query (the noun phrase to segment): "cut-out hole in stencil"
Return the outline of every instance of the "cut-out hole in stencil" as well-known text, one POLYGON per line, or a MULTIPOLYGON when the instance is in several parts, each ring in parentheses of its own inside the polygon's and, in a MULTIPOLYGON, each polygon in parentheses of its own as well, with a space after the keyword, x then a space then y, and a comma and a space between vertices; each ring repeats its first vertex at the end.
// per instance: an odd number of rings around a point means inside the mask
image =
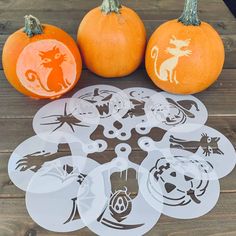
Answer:
POLYGON ((35 174, 30 183, 26 193, 26 204, 28 212, 34 221, 42 227, 55 232, 68 232, 78 230, 84 227, 84 223, 81 219, 79 210, 77 206, 78 197, 77 195, 79 188, 81 195, 87 195, 87 185, 80 186, 85 180, 88 173, 98 166, 98 163, 90 159, 77 156, 69 156, 67 157, 63 157, 48 164, 47 170, 42 170, 35 174))
POLYGON ((145 105, 154 94, 157 94, 157 92, 153 90, 145 88, 135 87, 137 88, 131 88, 125 89, 123 90, 125 94, 126 94, 130 101, 130 106, 131 106, 127 113, 125 114, 119 122, 121 123, 121 128, 119 129, 120 133, 117 137, 119 139, 123 141, 127 140, 131 138, 131 130, 136 128, 136 126, 143 122, 147 122, 146 114, 144 109, 145 105))
POLYGON ((15 149, 11 156, 9 160, 8 167, 8 173, 11 180, 16 186, 25 191, 26 191, 29 183, 34 174, 44 167, 46 163, 53 161, 63 156, 68 155, 81 155, 85 156, 86 154, 82 152, 82 148, 79 144, 75 143, 67 144, 59 144, 47 142, 43 140, 37 136, 33 136, 22 143, 15 149))
POLYGON ((165 92, 160 92, 162 93, 157 93, 151 97, 145 105, 145 113, 147 117, 147 121, 144 121, 138 126, 137 131, 141 134, 148 134, 153 127, 158 127, 163 129, 168 130, 174 127, 184 124, 190 124, 195 123, 204 125, 206 122, 208 117, 208 113, 206 108, 202 102, 195 97, 190 95, 186 96, 182 96, 169 94, 165 92))
POLYGON ((99 115, 100 119, 100 123, 104 128, 104 136, 108 138, 115 138, 120 135, 120 130, 115 127, 114 124, 115 122, 120 120, 130 109, 130 102, 128 96, 121 90, 115 87, 107 85, 97 85, 93 86, 90 86, 80 90, 72 98, 78 98, 83 100, 92 104, 97 108, 99 115))
POLYGON ((206 162, 208 162, 212 165, 216 175, 212 175, 216 177, 215 178, 219 179, 227 175, 234 169, 236 162, 236 155, 235 150, 233 146, 229 140, 222 134, 216 130, 207 126, 205 126, 194 124, 188 124, 173 128, 166 133, 163 138, 160 142, 155 142, 149 138, 141 138, 139 141, 139 146, 144 150, 150 151, 157 149, 169 149, 171 153, 173 149, 188 150, 190 155, 196 154, 200 158, 206 162))
POLYGON ((168 156, 157 150, 149 152, 147 157, 142 163, 140 167, 142 169, 148 169, 149 173, 140 177, 139 181, 140 190, 148 203, 153 207, 157 209, 159 208, 160 203, 163 203, 162 213, 175 218, 186 219, 197 218, 209 212, 216 204, 219 198, 220 190, 219 182, 217 179, 213 180, 208 180, 208 171, 211 166, 207 166, 207 162, 204 167, 196 160, 191 158, 184 153, 187 151, 180 150, 176 150, 176 156, 168 156))
POLYGON ((98 167, 89 174, 86 179, 88 179, 90 183, 90 193, 95 197, 91 200, 87 201, 80 198, 78 205, 82 219, 87 227, 97 234, 106 236, 107 235, 143 235, 151 229, 156 223, 160 217, 160 213, 154 209, 148 204, 140 193, 138 184, 139 168, 136 164, 132 163, 127 159, 131 151, 131 147, 126 144, 119 144, 116 148, 117 157, 109 163, 98 167))
POLYGON ((98 140, 94 141, 90 139, 90 135, 95 131, 99 123, 99 115, 96 107, 92 104, 83 100, 77 99, 59 99, 48 104, 40 109, 35 116, 33 122, 33 126, 34 130, 38 136, 47 141, 58 143, 67 143, 78 142, 82 144, 85 152, 92 151, 90 152, 104 151, 106 148, 106 143, 102 140, 98 140), (93 150, 91 150, 91 146, 95 146, 93 150))

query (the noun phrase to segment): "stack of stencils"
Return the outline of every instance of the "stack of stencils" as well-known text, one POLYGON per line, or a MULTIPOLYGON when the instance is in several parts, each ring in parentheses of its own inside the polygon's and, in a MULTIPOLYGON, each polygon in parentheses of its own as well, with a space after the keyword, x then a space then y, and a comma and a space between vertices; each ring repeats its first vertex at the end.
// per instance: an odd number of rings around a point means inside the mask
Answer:
POLYGON ((157 222, 161 213, 176 218, 186 219, 199 217, 210 211, 216 205, 220 192, 219 179, 230 173, 235 166, 236 158, 234 147, 226 137, 212 128, 205 126, 208 116, 206 108, 199 100, 192 96, 177 96, 144 88, 130 88, 122 90, 112 86, 102 85, 98 85, 85 88, 79 91, 71 98, 54 101, 41 108, 34 117, 33 126, 36 136, 30 138, 18 146, 11 156, 9 163, 9 174, 12 181, 20 188, 26 192, 26 207, 33 220, 46 229, 58 232, 66 232, 78 230, 86 226, 98 235, 142 235, 149 231, 157 222), (115 148, 115 155, 111 157, 112 161, 101 165, 87 156, 92 153, 103 153, 112 139, 117 139, 121 141, 115 148), (132 149, 127 143, 132 137, 133 131, 139 137, 138 146, 148 154, 142 163, 138 165, 129 160, 132 149), (167 131, 158 143, 149 136, 151 130, 157 127, 167 131), (96 132, 98 126, 103 126, 103 132, 96 140, 92 140, 91 135, 96 132), (67 154, 63 147, 67 146, 67 154))

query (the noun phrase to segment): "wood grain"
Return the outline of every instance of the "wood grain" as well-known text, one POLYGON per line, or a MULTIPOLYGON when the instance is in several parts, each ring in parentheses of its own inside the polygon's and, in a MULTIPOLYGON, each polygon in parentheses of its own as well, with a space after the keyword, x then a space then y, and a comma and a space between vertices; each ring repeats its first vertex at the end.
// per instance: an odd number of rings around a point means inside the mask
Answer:
MULTIPOLYGON (((228 194, 222 193, 218 203, 212 211, 206 215, 197 219, 189 220, 178 220, 162 215, 156 226, 151 231, 146 234, 148 236, 194 236, 205 236, 210 235, 215 236, 222 235, 226 236, 232 235, 236 235, 235 223, 236 221, 236 213, 234 207, 236 203, 236 193, 228 194)), ((15 236, 17 231, 17 236, 57 236, 60 234, 47 231, 36 225, 29 216, 25 207, 25 203, 23 198, 16 198, 14 199, 0 199, 0 228, 1 236, 15 236)), ((80 231, 76 231, 71 233, 61 234, 59 235, 66 235, 70 236, 74 235, 85 236, 91 236, 95 235, 86 228, 80 231)))
MULTIPOLYGON (((34 135, 32 127, 32 120, 35 113, 49 101, 45 100, 37 101, 23 96, 13 89, 6 80, 2 68, 2 62, 0 58, 0 236, 54 236, 58 234, 43 229, 32 221, 26 210, 24 199, 25 193, 14 186, 10 180, 7 171, 8 160, 13 150, 26 139, 34 135)), ((222 132, 233 144, 236 149, 236 108, 235 104, 236 98, 236 20, 221 0, 199 0, 199 15, 202 20, 210 23, 220 34, 224 42, 226 53, 226 59, 223 71, 218 81, 206 91, 196 95, 207 107, 209 115, 208 125, 222 132)), ((70 34, 75 39, 78 26, 86 13, 91 9, 99 5, 101 0, 29 0, 0 0, 0 54, 5 41, 10 34, 23 26, 23 15, 32 14, 40 18, 42 22, 57 25, 70 34)), ((188 220, 177 220, 162 215, 157 225, 146 235, 154 236, 232 236, 236 235, 236 169, 230 175, 220 180, 221 186, 221 194, 220 199, 215 208, 208 214, 198 219, 188 220)), ((176 18, 181 14, 184 0, 131 0, 127 1, 123 0, 123 4, 136 10, 144 22, 149 37, 156 28, 167 20, 176 18)), ((153 84, 147 75, 142 64, 141 68, 131 75, 121 79, 113 79, 105 80, 96 76, 84 68, 81 80, 73 91, 65 96, 70 97, 78 90, 89 85, 102 84, 109 84, 122 88, 140 86, 154 89, 159 91, 153 84)), ((91 158, 101 163, 105 163, 115 157, 114 148, 120 141, 116 139, 109 141, 109 146, 105 153, 90 155, 91 158)), ((132 139, 127 141, 133 147, 133 152, 130 158, 134 163, 140 163, 147 153, 141 151, 137 145, 137 141, 140 135, 133 131, 132 139)), ((166 131, 159 129, 153 129, 150 135, 156 141, 160 140, 166 131)), ((69 235, 91 236, 96 235, 86 228, 80 231, 60 235, 69 235)), ((93 140, 101 137, 103 131, 100 125, 92 136, 93 140)), ((61 152, 66 153, 66 148, 61 152)), ((130 180, 131 186, 134 180, 130 180)))

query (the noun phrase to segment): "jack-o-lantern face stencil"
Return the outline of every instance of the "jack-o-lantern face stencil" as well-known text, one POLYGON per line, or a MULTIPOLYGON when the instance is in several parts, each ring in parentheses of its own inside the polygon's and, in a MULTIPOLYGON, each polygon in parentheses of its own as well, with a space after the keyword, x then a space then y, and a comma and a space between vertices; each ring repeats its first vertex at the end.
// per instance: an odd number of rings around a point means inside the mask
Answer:
POLYGON ((89 201, 89 207, 84 208, 84 204, 77 203, 80 211, 81 217, 85 224, 91 230, 97 234, 107 236, 112 235, 117 236, 122 235, 143 235, 151 229, 156 223, 160 217, 160 213, 151 207, 144 199, 141 193, 139 192, 138 179, 139 174, 137 165, 129 161, 128 157, 131 151, 131 147, 126 144, 119 144, 116 148, 117 157, 107 164, 98 167, 87 175, 90 180, 90 191, 95 197, 89 201))
POLYGON ((62 94, 69 90, 76 80, 77 69, 75 59, 73 55, 66 45, 56 40, 46 39, 35 42, 32 42, 24 48, 19 57, 17 62, 16 71, 18 77, 21 83, 24 87, 32 92, 41 96, 57 96, 62 94))
POLYGON ((93 86, 90 86, 80 90, 72 98, 78 98, 92 104, 97 108, 99 115, 100 119, 100 123, 104 128, 104 136, 108 138, 114 138, 119 136, 121 132, 114 126, 114 122, 121 120, 124 115, 129 111, 130 107, 130 101, 127 95, 121 90, 115 87, 107 85, 97 85, 93 86))
POLYGON ((163 214, 177 218, 187 219, 199 217, 209 212, 215 205, 217 203, 220 192, 219 181, 217 180, 211 180, 207 178, 208 174, 208 170, 212 168, 212 166, 207 167, 208 163, 204 166, 195 158, 191 158, 188 153, 181 151, 181 155, 173 156, 165 154, 157 150, 149 153, 147 157, 141 165, 141 168, 147 169, 149 170, 149 174, 140 179, 140 189, 146 200, 155 208, 161 203, 163 203, 163 214))

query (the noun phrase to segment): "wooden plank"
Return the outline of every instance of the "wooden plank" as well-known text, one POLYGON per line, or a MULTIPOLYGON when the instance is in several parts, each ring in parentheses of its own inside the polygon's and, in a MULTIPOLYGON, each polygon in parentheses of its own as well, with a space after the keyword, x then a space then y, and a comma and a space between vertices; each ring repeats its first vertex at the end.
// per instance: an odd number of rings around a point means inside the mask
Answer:
MULTIPOLYGON (((225 54, 226 54, 224 67, 225 69, 236 68, 236 32, 235 34, 231 34, 221 35, 225 48, 225 54)), ((152 24, 148 24, 150 23, 146 21, 147 27, 148 39, 151 34, 151 33, 155 31, 156 27, 156 25, 152 24)), ((6 40, 8 36, 8 35, 0 35, 0 52, 2 55, 2 49, 6 40)), ((217 22, 213 24, 216 25, 219 29, 221 28, 224 32, 225 28, 224 27, 225 23, 224 23, 217 22)), ((233 31, 235 31, 236 27, 236 20, 235 22, 231 23, 233 31)), ((2 69, 2 58, 0 58, 0 69, 2 69)), ((76 41, 76 37, 74 33, 73 35, 73 37, 76 41)), ((77 28, 73 28, 74 32, 75 33, 75 32, 77 28)), ((144 68, 144 64, 143 65, 142 63, 141 68, 144 68)), ((14 31, 15 30, 11 31, 14 32, 14 31)))
MULTIPOLYGON (((154 228, 145 235, 149 236, 164 236, 171 235, 180 236, 215 235, 219 236, 224 235, 236 235, 235 225, 236 223, 236 213, 234 207, 236 203, 236 193, 232 194, 221 194, 219 201, 214 209, 206 215, 197 219, 189 220, 178 220, 162 215, 160 219, 154 228)), ((24 199, 0 199, 0 228, 1 236, 41 236, 55 236, 59 233, 54 233, 43 229, 33 222, 26 210, 24 199)), ((96 235, 86 228, 81 230, 70 233, 60 234, 61 235, 72 235, 91 236, 96 235)))
MULTIPOLYGON (((95 0, 86 1, 82 0, 69 0, 65 1, 61 0, 49 0, 51 1, 43 0, 31 0, 30 2, 26 0, 17 0, 19 1, 10 0, 6 1, 2 0, 0 2, 0 9, 3 10, 13 11, 28 10, 26 11, 33 10, 50 10, 55 12, 60 10, 67 11, 75 10, 80 11, 85 10, 87 11, 91 9, 99 6, 102 2, 102 0, 99 1, 95 0)), ((129 1, 121 0, 122 5, 132 8, 136 10, 151 10, 155 9, 158 13, 163 10, 169 10, 173 9, 181 11, 183 8, 184 0, 179 1, 171 0, 162 0, 154 1, 150 0, 140 1, 129 1)), ((218 11, 226 13, 230 17, 231 15, 222 0, 207 0, 207 8, 203 1, 199 1, 199 7, 200 13, 202 10, 207 11, 218 11)))
MULTIPOLYGON (((194 95, 197 97, 205 104, 208 110, 210 116, 217 116, 221 115, 226 116, 231 115, 231 116, 236 114, 236 108, 235 104, 236 96, 236 69, 224 69, 218 81, 211 87, 205 92, 194 95)), ((1 83, 0 90, 0 118, 32 118, 37 111, 44 105, 50 102, 49 100, 34 100, 18 93, 8 82, 5 77, 2 71, 0 71, 0 79, 1 83)), ((116 86, 122 89, 128 87, 144 87, 153 89, 160 91, 152 82, 144 70, 140 70, 131 75, 124 78, 114 79, 104 79, 97 76, 86 70, 84 70, 81 79, 78 83, 75 89, 64 96, 66 97, 70 97, 78 90, 84 87, 97 84, 106 84, 116 86)))

